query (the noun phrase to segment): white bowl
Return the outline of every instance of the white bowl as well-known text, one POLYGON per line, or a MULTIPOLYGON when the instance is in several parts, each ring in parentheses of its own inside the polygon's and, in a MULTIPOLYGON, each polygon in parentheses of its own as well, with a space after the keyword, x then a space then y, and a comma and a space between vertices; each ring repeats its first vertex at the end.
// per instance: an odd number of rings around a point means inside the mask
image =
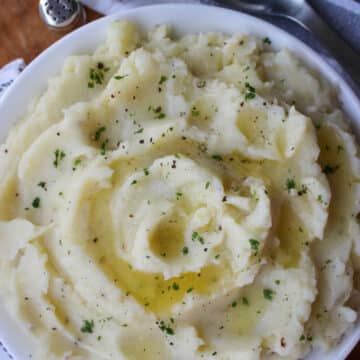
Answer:
MULTIPOLYGON (((60 71, 65 58, 71 55, 91 52, 105 39, 107 24, 116 19, 125 18, 137 22, 145 29, 149 29, 158 24, 165 23, 173 25, 178 34, 202 32, 247 33, 263 38, 269 36, 275 49, 288 48, 312 68, 322 75, 337 89, 340 102, 351 120, 353 130, 359 140, 360 130, 360 102, 345 81, 316 53, 302 42, 280 29, 266 22, 251 16, 238 12, 211 6, 184 4, 168 4, 136 8, 102 18, 81 28, 66 36, 46 50, 31 63, 16 80, 0 101, 0 142, 4 141, 11 126, 24 115, 30 102, 40 95, 47 88, 47 79, 60 71)), ((9 317, 4 308, 0 306, 0 339, 15 359, 26 359, 31 352, 33 344, 25 335, 24 331, 9 317)), ((344 360, 360 339, 360 322, 358 321, 354 328, 346 335, 341 343, 329 354, 313 353, 308 356, 308 360, 318 360, 326 358, 328 360, 344 360)))

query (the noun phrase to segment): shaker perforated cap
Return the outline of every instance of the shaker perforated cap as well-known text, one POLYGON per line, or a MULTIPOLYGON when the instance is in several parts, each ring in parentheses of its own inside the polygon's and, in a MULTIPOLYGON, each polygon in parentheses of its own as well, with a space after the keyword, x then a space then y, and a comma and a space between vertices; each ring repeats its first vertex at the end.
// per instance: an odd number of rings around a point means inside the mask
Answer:
POLYGON ((56 30, 67 30, 80 24, 85 22, 85 10, 79 2, 75 0, 40 0, 39 5, 39 11, 41 17, 49 28, 56 30))

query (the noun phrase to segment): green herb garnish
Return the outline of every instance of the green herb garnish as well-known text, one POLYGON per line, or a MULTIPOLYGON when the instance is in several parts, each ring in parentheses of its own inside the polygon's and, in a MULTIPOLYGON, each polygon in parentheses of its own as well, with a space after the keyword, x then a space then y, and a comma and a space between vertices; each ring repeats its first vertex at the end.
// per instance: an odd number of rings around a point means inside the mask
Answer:
POLYGON ((250 305, 248 304, 250 304, 248 299, 246 297, 242 297, 242 304, 248 306, 250 305))
POLYGON ((39 208, 40 206, 40 199, 41 198, 37 197, 33 200, 32 204, 33 208, 39 208))
POLYGON ((264 298, 271 301, 272 299, 273 301, 273 297, 275 293, 273 290, 266 288, 268 289, 264 289, 263 292, 263 294, 264 298))
POLYGON ((323 169, 323 173, 327 175, 335 173, 337 171, 339 167, 339 165, 335 166, 326 165, 323 169))
POLYGON ((256 89, 247 82, 245 84, 246 91, 245 94, 245 100, 249 100, 255 98, 256 96, 256 89))
POLYGON ((81 332, 86 333, 93 333, 94 323, 94 321, 92 320, 84 320, 83 322, 83 326, 81 328, 81 332))
POLYGON ((159 326, 160 330, 164 332, 168 335, 174 335, 175 333, 173 329, 172 329, 170 325, 166 325, 164 321, 162 319, 159 324, 159 326))
POLYGON ((252 250, 257 251, 258 251, 259 247, 259 241, 255 239, 249 239, 249 242, 252 250))
POLYGON ((122 75, 118 75, 114 76, 114 79, 119 80, 120 80, 128 76, 128 74, 124 75, 120 76, 122 75))
POLYGON ((56 149, 54 153, 55 157, 55 160, 53 161, 53 165, 57 168, 61 160, 62 161, 65 157, 66 155, 64 151, 59 149, 56 149))
POLYGON ((96 142, 97 141, 100 139, 101 135, 106 129, 106 128, 107 127, 103 126, 99 128, 99 130, 98 128, 94 134, 93 138, 96 142))
POLYGON ((221 155, 215 154, 213 156, 212 154, 212 159, 219 161, 222 161, 223 159, 221 155))
POLYGON ((159 85, 163 84, 166 80, 167 81, 168 78, 166 76, 162 75, 160 78, 159 83, 159 85))
POLYGON ((192 234, 192 240, 194 241, 198 241, 202 244, 204 244, 204 240, 203 237, 198 234, 198 232, 194 231, 192 234))
POLYGON ((287 179, 286 183, 286 187, 288 191, 289 193, 291 189, 295 189, 296 187, 296 183, 294 179, 287 179))
POLYGON ((186 247, 183 247, 182 251, 183 255, 187 255, 189 252, 189 251, 188 247, 184 246, 186 247))

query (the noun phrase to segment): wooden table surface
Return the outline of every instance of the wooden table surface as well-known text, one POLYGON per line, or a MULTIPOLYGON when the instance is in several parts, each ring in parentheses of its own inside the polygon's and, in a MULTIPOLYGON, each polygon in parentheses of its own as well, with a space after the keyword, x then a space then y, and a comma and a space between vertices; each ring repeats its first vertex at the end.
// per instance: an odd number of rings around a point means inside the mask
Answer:
MULTIPOLYGON (((0 19, 0 67, 14 59, 20 57, 24 58, 27 64, 46 48, 64 35, 64 33, 56 32, 49 30, 42 21, 38 14, 38 0, 1 0, 0 19)), ((358 344, 347 360, 360 360, 360 342, 358 344)), ((86 9, 87 17, 87 22, 92 21, 102 16, 101 15, 89 9, 86 9)))

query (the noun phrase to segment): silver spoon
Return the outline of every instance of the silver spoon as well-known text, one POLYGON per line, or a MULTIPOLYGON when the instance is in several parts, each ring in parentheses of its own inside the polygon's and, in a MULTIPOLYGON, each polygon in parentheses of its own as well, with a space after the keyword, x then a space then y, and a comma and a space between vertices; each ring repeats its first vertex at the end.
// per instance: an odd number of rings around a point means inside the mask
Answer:
POLYGON ((357 94, 360 98, 359 82, 360 84, 360 55, 356 52, 333 30, 329 26, 313 9, 306 0, 227 0, 221 2, 228 6, 263 18, 268 20, 272 17, 282 18, 286 18, 295 22, 305 31, 313 35, 307 39, 302 39, 306 42, 324 57, 327 62, 339 73, 341 74, 357 94))

